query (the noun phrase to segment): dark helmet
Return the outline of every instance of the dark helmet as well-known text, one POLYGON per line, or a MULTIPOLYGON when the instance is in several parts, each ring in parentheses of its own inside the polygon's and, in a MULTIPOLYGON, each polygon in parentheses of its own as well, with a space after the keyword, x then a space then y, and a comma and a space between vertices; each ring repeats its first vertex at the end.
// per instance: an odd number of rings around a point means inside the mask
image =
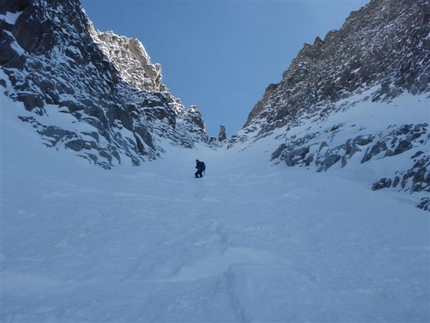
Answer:
POLYGON ((196 158, 196 162, 199 162, 198 158, 197 160, 196 158))

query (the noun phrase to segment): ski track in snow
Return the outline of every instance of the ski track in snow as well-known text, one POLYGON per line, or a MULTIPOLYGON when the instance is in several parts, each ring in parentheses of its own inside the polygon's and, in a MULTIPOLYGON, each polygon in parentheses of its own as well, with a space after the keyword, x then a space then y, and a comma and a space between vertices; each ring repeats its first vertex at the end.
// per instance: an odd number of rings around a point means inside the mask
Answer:
POLYGON ((41 146, 31 133, 14 131, 13 123, 5 122, 5 112, 1 131, 14 136, 19 146, 2 140, 2 165, 1 322, 344 322, 429 322, 429 214, 414 207, 416 201, 407 200, 405 194, 386 191, 371 191, 367 182, 354 180, 354 171, 319 173, 269 163, 270 154, 277 146, 265 140, 240 152, 243 147, 216 151, 201 147, 196 150, 170 149, 160 161, 146 163, 141 167, 118 167, 109 171, 86 165, 83 161, 41 146), (194 179, 194 158, 204 160, 208 167, 204 179, 194 179))

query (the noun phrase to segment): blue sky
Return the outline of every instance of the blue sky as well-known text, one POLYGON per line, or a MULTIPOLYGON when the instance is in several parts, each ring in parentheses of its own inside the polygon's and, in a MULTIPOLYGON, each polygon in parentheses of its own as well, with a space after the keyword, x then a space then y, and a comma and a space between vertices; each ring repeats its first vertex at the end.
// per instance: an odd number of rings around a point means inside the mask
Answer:
POLYGON ((201 112, 206 123, 208 136, 217 136, 220 124, 226 126, 228 136, 241 129, 254 105, 261 99, 267 86, 271 83, 279 83, 283 74, 305 43, 312 43, 317 36, 324 38, 330 29, 339 29, 350 12, 358 10, 370 0, 236 0, 231 1, 221 0, 132 0, 113 1, 107 0, 81 0, 82 5, 96 29, 103 31, 112 30, 115 34, 140 39, 154 63, 161 63, 163 72, 163 80, 174 96, 181 99, 186 108, 195 104, 201 112))

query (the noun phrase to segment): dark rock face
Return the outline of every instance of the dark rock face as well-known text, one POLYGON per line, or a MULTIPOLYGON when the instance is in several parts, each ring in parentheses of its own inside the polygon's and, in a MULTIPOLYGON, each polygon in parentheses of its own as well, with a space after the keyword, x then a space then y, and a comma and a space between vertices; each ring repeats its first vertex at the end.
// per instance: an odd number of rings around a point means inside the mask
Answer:
POLYGON ((80 7, 79 0, 28 0, 8 1, 0 3, 0 12, 13 18, 0 22, 0 66, 3 72, 1 82, 7 96, 16 101, 22 102, 26 110, 34 113, 34 118, 27 119, 44 139, 45 144, 54 147, 64 146, 93 163, 109 168, 128 159, 134 165, 138 165, 143 161, 157 158, 163 149, 157 145, 157 137, 168 138, 174 144, 191 148, 196 141, 206 141, 205 127, 200 113, 194 108, 192 113, 186 111, 179 101, 172 96, 161 80, 161 66, 152 64, 142 45, 137 41, 114 35, 96 32, 80 7), (38 117, 52 115, 62 116, 68 121, 65 127, 55 127, 38 117), (116 57, 108 48, 121 45, 121 56, 116 57), (140 66, 136 73, 136 65, 140 66))
POLYGON ((226 140, 227 138, 225 126, 221 125, 220 127, 220 131, 218 137, 218 141, 220 141, 221 142, 226 140))
POLYGON ((4 14, 9 11, 10 12, 18 12, 22 11, 32 3, 32 0, 5 0, 0 3, 0 14, 4 14))
POLYGON ((14 41, 14 37, 10 33, 5 30, 6 25, 7 25, 5 21, 0 21, 1 38, 0 39, 0 65, 7 67, 15 67, 19 69, 22 69, 26 60, 24 55, 18 53, 16 49, 11 45, 14 41))
POLYGON ((374 86, 380 86, 372 95, 372 101, 389 101, 405 91, 415 94, 429 91, 430 67, 430 40, 428 36, 430 32, 430 5, 428 0, 373 0, 358 12, 352 12, 340 30, 329 32, 323 40, 317 37, 313 45, 306 44, 284 74, 280 83, 269 85, 262 99, 255 105, 244 126, 247 131, 256 133, 259 137, 267 135, 273 130, 287 125, 293 126, 299 123, 301 118, 313 115, 323 118, 332 112, 333 103, 374 86))

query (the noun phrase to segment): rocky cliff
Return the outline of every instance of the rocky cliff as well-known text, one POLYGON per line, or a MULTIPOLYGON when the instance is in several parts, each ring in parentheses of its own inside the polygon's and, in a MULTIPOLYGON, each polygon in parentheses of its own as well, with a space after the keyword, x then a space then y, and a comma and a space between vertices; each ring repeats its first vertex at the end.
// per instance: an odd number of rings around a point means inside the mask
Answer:
POLYGON ((377 85, 379 87, 372 95, 372 100, 376 101, 391 100, 406 91, 416 94, 430 91, 430 58, 430 5, 428 0, 373 0, 359 11, 351 13, 339 31, 330 31, 324 39, 317 37, 312 45, 306 43, 288 69, 283 74, 281 82, 268 86, 263 97, 252 110, 244 126, 246 132, 257 132, 257 136, 262 136, 277 128, 298 123, 302 116, 317 115, 323 117, 333 112, 332 103, 352 96, 377 85))
MULTIPOLYGON (((391 103, 395 106, 409 104, 398 100, 401 96, 410 95, 417 97, 414 104, 410 104, 409 109, 422 108, 423 104, 419 103, 423 98, 428 102, 430 95, 430 4, 428 0, 371 0, 367 5, 358 11, 351 13, 340 30, 329 32, 324 39, 317 37, 313 44, 305 44, 279 82, 268 86, 263 97, 252 110, 242 130, 231 139, 230 146, 239 141, 258 140, 273 133, 282 142, 272 155, 272 160, 291 166, 313 168, 318 171, 326 171, 334 167, 345 167, 352 161, 366 164, 386 158, 398 161, 394 156, 406 156, 408 163, 400 163, 390 174, 382 177, 371 186, 375 190, 386 188, 411 192, 430 192, 430 154, 429 115, 414 123, 392 118, 390 110, 386 111, 386 120, 392 123, 382 123, 369 129, 367 123, 360 123, 360 109, 371 106, 373 110, 391 103), (353 108, 358 111, 355 115, 357 119, 334 122, 344 112, 353 108)), ((430 210, 430 199, 423 200, 420 207, 430 210)))
POLYGON ((1 72, 0 87, 12 100, 22 102, 28 113, 22 113, 21 120, 30 123, 42 137, 46 145, 58 149, 70 149, 91 162, 107 168, 127 160, 138 166, 142 161, 157 158, 164 149, 158 144, 162 137, 174 144, 189 148, 196 142, 206 142, 205 124, 196 106, 186 110, 179 100, 174 97, 162 82, 161 65, 152 63, 142 44, 138 40, 96 31, 82 10, 78 0, 21 0, 1 2, 0 7, 0 60, 1 72))

